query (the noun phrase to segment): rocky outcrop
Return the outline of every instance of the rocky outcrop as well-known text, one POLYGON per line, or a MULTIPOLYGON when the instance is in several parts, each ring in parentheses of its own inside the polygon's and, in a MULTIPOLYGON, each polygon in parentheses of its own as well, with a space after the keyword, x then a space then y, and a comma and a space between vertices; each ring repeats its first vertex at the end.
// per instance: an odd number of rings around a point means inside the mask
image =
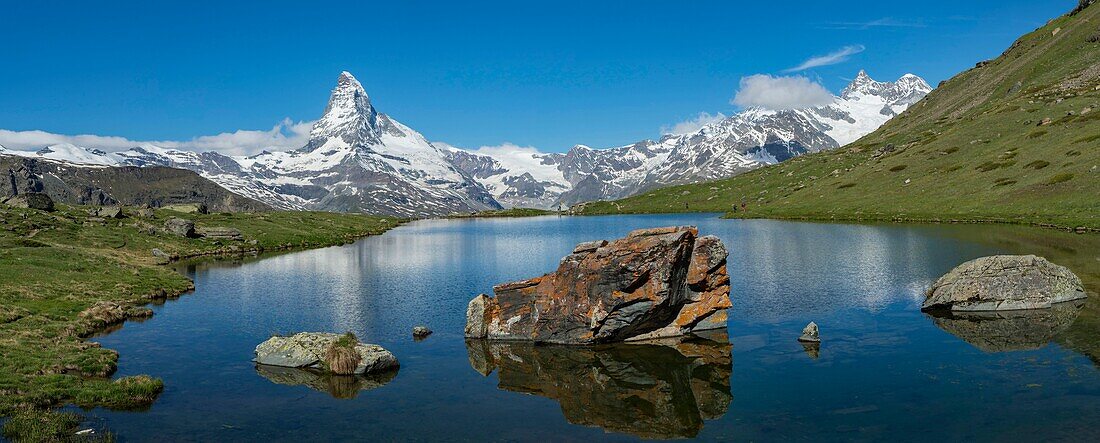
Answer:
POLYGON ((196 237, 195 225, 193 221, 175 217, 171 217, 164 222, 164 229, 168 232, 172 234, 184 237, 196 237))
POLYGON ((937 280, 928 291, 921 310, 944 309, 954 311, 990 311, 1051 308, 1052 304, 1086 298, 1086 294, 1079 278, 1066 268, 1052 263, 1043 258, 1032 255, 1019 256, 1000 255, 979 258, 962 264, 937 280))
MULTIPOLYGON (((254 362, 261 365, 309 369, 330 372, 324 363, 326 353, 333 344, 341 338, 341 334, 303 332, 290 336, 274 336, 255 347, 254 362)), ((357 375, 379 373, 396 369, 400 366, 394 355, 380 346, 372 344, 357 343, 353 345, 360 358, 354 369, 350 372, 357 375)))
POLYGON ((587 344, 650 339, 685 335, 695 331, 725 327, 725 310, 731 306, 726 260, 728 254, 720 239, 712 236, 699 237, 695 227, 667 227, 632 231, 624 238, 609 242, 588 242, 578 245, 571 254, 563 258, 556 272, 532 279, 502 284, 494 287, 495 297, 478 295, 468 304, 466 337, 572 344, 587 344))
POLYGON ((41 193, 26 193, 10 197, 3 201, 7 206, 32 209, 50 212, 54 210, 54 202, 47 194, 41 193))
POLYGON ((138 206, 147 205, 158 207, 179 203, 201 203, 218 212, 262 211, 271 209, 268 205, 240 196, 189 170, 156 166, 140 167, 130 166, 122 167, 86 166, 57 161, 0 154, 0 200, 5 196, 36 192, 48 194, 55 202, 76 205, 90 205, 95 206, 118 205, 138 206))
POLYGON ((498 386, 501 390, 541 396, 558 402, 567 422, 586 426, 597 426, 607 431, 654 439, 688 438, 698 435, 705 421, 720 418, 726 413, 732 400, 730 378, 732 370, 731 347, 724 331, 703 332, 706 337, 692 337, 688 340, 666 339, 643 343, 622 343, 582 347, 549 345, 542 346, 527 342, 468 340, 466 344, 471 367, 485 376, 497 371, 498 386))
POLYGON ((112 205, 110 206, 104 206, 93 208, 89 211, 89 215, 106 219, 119 219, 125 216, 122 210, 122 207, 117 205, 112 205))

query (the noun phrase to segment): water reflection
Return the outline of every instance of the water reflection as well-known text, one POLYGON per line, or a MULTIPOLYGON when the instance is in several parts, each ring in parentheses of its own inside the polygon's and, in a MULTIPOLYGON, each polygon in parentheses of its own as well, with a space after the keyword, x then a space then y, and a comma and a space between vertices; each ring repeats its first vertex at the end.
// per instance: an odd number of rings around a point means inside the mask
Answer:
POLYGON ((715 331, 705 337, 694 337, 680 341, 606 345, 594 347, 537 346, 530 343, 468 340, 466 344, 471 366, 483 376, 497 370, 500 390, 545 396, 558 402, 567 421, 574 424, 600 427, 607 431, 623 433, 645 438, 683 438, 696 436, 703 427, 703 421, 719 418, 727 412, 731 401, 730 378, 732 370, 731 347, 724 331, 715 331))
POLYGON ((368 376, 338 375, 305 369, 281 367, 265 365, 256 365, 256 373, 275 384, 294 386, 303 385, 318 391, 325 392, 338 399, 353 399, 362 391, 378 388, 388 383, 396 377, 397 371, 392 371, 368 376))
POLYGON ((1086 300, 1076 300, 1055 305, 1048 309, 980 312, 944 312, 931 314, 935 325, 985 352, 998 352, 1037 349, 1043 347, 1069 328, 1075 322, 1086 300))

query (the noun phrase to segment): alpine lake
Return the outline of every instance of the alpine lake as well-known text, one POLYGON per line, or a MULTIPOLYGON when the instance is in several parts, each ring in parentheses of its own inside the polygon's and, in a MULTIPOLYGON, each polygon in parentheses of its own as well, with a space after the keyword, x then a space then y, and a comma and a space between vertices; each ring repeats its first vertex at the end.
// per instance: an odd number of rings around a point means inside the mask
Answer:
POLYGON ((991 225, 859 225, 757 220, 724 220, 713 214, 582 217, 538 217, 418 221, 344 246, 229 261, 205 261, 179 264, 198 289, 152 308, 156 315, 145 322, 132 322, 91 339, 121 352, 117 376, 147 374, 164 379, 165 391, 147 411, 88 410, 86 427, 111 431, 119 441, 307 441, 566 441, 659 439, 823 441, 858 440, 1100 441, 1100 257, 1100 236, 1026 227, 991 225), (727 328, 674 343, 567 347, 464 340, 463 331, 467 301, 496 284, 551 273, 578 242, 619 238, 632 229, 673 225, 697 225, 701 235, 718 235, 728 248, 732 303, 727 328), (937 317, 919 311, 926 289, 941 275, 967 260, 992 254, 1036 254, 1067 267, 1081 277, 1090 298, 1044 310, 937 317), (251 362, 255 346, 272 335, 301 331, 353 332, 364 342, 379 344, 394 353, 402 364, 398 372, 372 377, 324 376, 296 369, 261 367, 251 362), (821 325, 821 345, 805 345, 795 340, 809 320, 821 325), (413 340, 410 329, 421 324, 435 331, 424 340, 413 340))

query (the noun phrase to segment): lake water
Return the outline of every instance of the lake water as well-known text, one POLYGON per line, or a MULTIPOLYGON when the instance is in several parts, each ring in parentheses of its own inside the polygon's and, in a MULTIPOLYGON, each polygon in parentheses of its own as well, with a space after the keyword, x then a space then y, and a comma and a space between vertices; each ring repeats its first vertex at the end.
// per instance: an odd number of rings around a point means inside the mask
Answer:
POLYGON ((697 438, 703 440, 1093 440, 1100 438, 1100 255, 1097 237, 1017 227, 974 226, 843 225, 759 220, 720 220, 714 214, 419 221, 349 245, 249 260, 195 264, 184 270, 196 281, 197 291, 157 307, 152 318, 94 339, 121 353, 118 375, 149 374, 163 379, 167 388, 147 411, 87 410, 90 425, 111 430, 123 441, 198 440, 387 440, 563 441, 697 438), (728 247, 733 302, 728 329, 673 346, 643 345, 584 348, 538 347, 465 341, 462 335, 466 302, 497 283, 550 273, 579 241, 617 238, 636 228, 689 224, 721 238, 728 247), (939 276, 965 260, 996 253, 1037 253, 1080 274, 1091 296, 1089 301, 1031 315, 972 318, 934 318, 919 311, 924 291, 939 276), (272 334, 302 331, 349 331, 391 350, 402 363, 397 374, 379 379, 320 378, 300 371, 257 368, 250 361, 254 347, 272 334), (795 341, 803 326, 811 320, 821 325, 822 345, 810 349, 795 341), (424 341, 413 341, 409 330, 422 323, 436 332, 424 341))

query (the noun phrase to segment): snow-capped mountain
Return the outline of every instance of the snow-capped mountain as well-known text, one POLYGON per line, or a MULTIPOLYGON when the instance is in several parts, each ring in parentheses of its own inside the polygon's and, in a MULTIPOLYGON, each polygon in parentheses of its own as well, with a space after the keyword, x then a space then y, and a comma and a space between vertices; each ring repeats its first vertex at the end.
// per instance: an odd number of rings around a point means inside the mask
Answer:
POLYGON ((541 153, 532 148, 506 147, 470 151, 428 142, 422 135, 375 109, 361 84, 348 72, 341 73, 323 115, 312 127, 308 143, 297 151, 265 152, 250 157, 232 157, 214 152, 194 152, 143 144, 125 151, 110 152, 67 144, 52 145, 32 153, 0 148, 0 155, 23 155, 91 167, 114 166, 164 166, 191 170, 235 193, 281 209, 351 211, 410 217, 423 217, 515 206, 548 208, 587 201, 622 198, 656 187, 724 178, 810 152, 839 147, 868 134, 931 91, 927 82, 910 73, 893 82, 876 82, 863 71, 828 106, 784 111, 750 109, 686 134, 672 134, 615 148, 595 149, 578 144, 565 153, 541 153))
POLYGON ((767 164, 779 162, 798 155, 843 146, 871 132, 931 91, 931 87, 919 77, 909 73, 894 82, 877 82, 862 71, 829 105, 805 109, 774 111, 759 109, 750 109, 686 134, 666 135, 657 140, 644 140, 630 145, 608 149, 594 149, 579 144, 564 154, 547 154, 525 149, 513 153, 500 148, 490 152, 449 149, 451 161, 477 179, 504 205, 550 207, 557 204, 569 205, 586 201, 622 198, 656 187, 726 178, 767 164))
POLYGON ((120 152, 111 153, 66 144, 49 146, 31 155, 83 165, 138 166, 160 165, 192 170, 234 192, 282 209, 308 209, 363 212, 408 217, 420 217, 501 208, 485 189, 464 171, 454 166, 446 153, 429 142, 420 134, 375 109, 361 84, 349 72, 342 72, 333 91, 323 116, 314 124, 308 144, 297 150, 283 152, 264 152, 250 157, 230 157, 214 152, 195 152, 163 148, 148 144, 120 152))

